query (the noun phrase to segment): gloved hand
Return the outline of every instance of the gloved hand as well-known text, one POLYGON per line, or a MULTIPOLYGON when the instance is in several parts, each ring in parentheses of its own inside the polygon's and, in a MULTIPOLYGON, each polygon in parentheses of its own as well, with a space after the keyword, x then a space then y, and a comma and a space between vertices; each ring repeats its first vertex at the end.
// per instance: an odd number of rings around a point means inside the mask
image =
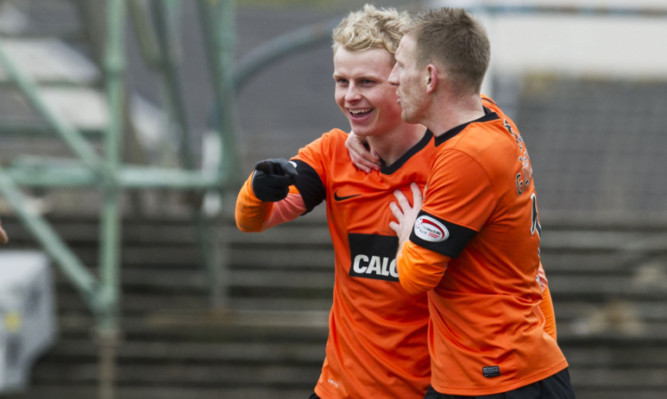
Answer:
POLYGON ((255 166, 255 171, 252 181, 252 186, 255 196, 262 201, 267 202, 274 202, 279 201, 285 198, 289 191, 289 186, 296 183, 297 171, 294 165, 284 158, 276 158, 274 159, 269 159, 258 162, 255 166))

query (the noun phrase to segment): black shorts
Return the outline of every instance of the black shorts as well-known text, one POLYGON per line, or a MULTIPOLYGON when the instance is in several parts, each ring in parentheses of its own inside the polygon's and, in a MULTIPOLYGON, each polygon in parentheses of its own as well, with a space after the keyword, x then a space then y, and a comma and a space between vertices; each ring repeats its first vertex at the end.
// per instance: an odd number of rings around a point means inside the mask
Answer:
POLYGON ((314 393, 310 395, 309 399, 320 399, 318 395, 314 393))
POLYGON ((571 384, 568 369, 566 368, 558 373, 529 385, 510 391, 502 393, 482 396, 468 396, 450 395, 438 393, 430 386, 423 399, 575 399, 573 388, 571 384))

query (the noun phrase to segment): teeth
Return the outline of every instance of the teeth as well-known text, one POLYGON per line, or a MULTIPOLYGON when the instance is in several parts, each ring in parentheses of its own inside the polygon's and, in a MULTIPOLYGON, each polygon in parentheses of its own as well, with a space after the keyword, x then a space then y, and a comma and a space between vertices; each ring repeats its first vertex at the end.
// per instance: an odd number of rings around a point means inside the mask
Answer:
POLYGON ((359 115, 367 113, 371 111, 373 109, 366 109, 362 110, 350 110, 349 112, 354 115, 359 115))

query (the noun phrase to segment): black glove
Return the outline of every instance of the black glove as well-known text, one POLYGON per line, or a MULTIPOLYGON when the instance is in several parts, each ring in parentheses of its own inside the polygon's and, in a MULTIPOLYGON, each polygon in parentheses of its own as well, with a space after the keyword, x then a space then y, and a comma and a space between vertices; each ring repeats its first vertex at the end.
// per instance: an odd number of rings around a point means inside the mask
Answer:
POLYGON ((252 181, 252 186, 255 196, 262 201, 267 202, 272 202, 279 201, 285 198, 289 191, 289 186, 296 183, 297 171, 294 165, 284 158, 277 158, 275 159, 269 159, 258 162, 255 166, 255 172, 252 181))

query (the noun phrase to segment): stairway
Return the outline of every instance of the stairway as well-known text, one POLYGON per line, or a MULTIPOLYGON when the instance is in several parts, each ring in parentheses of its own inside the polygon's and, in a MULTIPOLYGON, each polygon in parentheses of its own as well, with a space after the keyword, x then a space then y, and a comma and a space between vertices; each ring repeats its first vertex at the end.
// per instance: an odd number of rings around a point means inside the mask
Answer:
POLYGON ((549 280, 558 323, 559 342, 570 363, 572 379, 578 398, 592 399, 637 398, 662 398, 667 392, 667 309, 664 304, 667 299, 667 231, 665 227, 633 226, 602 226, 593 228, 582 226, 557 226, 543 234, 542 257, 549 280))
MULTIPOLYGON (((303 398, 309 395, 318 376, 323 357, 327 331, 327 316, 333 279, 327 230, 307 223, 297 222, 262 237, 233 232, 230 225, 224 228, 229 234, 231 251, 230 272, 231 309, 211 309, 208 303, 204 273, 197 265, 197 253, 192 230, 186 220, 163 220, 126 221, 122 257, 122 339, 118 349, 117 398, 263 398, 275 395, 282 398, 303 398), (271 240, 272 235, 297 237, 298 245, 277 244, 271 240), (288 252, 295 253, 290 266, 282 267, 288 259, 288 252), (274 255, 276 262, 266 261, 274 255)), ((93 398, 97 391, 97 349, 93 335, 94 320, 78 295, 58 271, 56 275, 59 337, 56 345, 33 367, 30 389, 21 398, 66 397, 71 398, 93 398)), ((97 253, 97 223, 93 220, 67 217, 51 219, 52 223, 86 264, 95 264, 97 253)), ((13 240, 3 250, 34 248, 34 243, 16 220, 3 216, 3 224, 13 240)))
MULTIPOLYGON (((311 392, 323 358, 332 283, 332 255, 326 227, 320 214, 259 234, 241 234, 227 221, 221 228, 229 244, 230 309, 217 310, 209 308, 203 272, 197 267, 192 228, 182 219, 127 220, 124 225, 122 264, 123 339, 118 348, 117 398, 305 398, 311 392)), ((571 376, 579 399, 661 398, 667 390, 667 281, 664 267, 667 256, 663 229, 584 230, 581 226, 555 226, 544 233, 542 253, 555 305, 561 346, 569 360, 571 376)), ((93 320, 76 293, 57 273, 57 304, 60 335, 56 345, 34 365, 30 389, 21 398, 67 397, 76 399, 96 397, 97 351, 92 332, 93 320)), ((96 255, 96 222, 84 218, 54 217, 51 221, 84 261, 94 263, 96 255)), ((3 217, 3 222, 12 235, 12 244, 2 250, 33 247, 33 243, 15 220, 3 217)))
MULTIPOLYGON (((333 255, 323 215, 318 212, 261 234, 241 234, 228 219, 219 226, 227 249, 230 305, 227 309, 212 309, 208 303, 205 276, 199 265, 193 229, 187 219, 167 213, 157 216, 123 221, 122 266, 122 340, 118 348, 117 399, 202 399, 307 398, 317 378, 324 354, 333 275, 333 255)), ((555 305, 561 346, 570 362, 572 379, 579 399, 653 399, 667 396, 667 226, 590 225, 543 220, 542 255, 555 305)), ((31 385, 25 392, 4 397, 28 399, 60 398, 88 399, 97 397, 98 356, 92 315, 61 272, 56 272, 58 342, 37 362, 31 372, 31 385)), ((65 149, 44 136, 53 133, 36 121, 14 95, 0 96, 0 108, 6 110, 0 127, 13 135, 2 136, 1 157, 29 151, 42 155, 60 155, 65 149), (40 141, 25 139, 39 135, 40 141), (27 119, 4 118, 21 115, 27 119)), ((98 205, 77 195, 68 196, 69 214, 52 213, 48 219, 86 265, 94 267, 98 260, 98 218, 89 212, 72 216, 71 209, 98 205)), ((34 240, 10 214, 0 213, 12 242, 0 250, 38 249, 34 240)), ((90 79, 70 82, 64 76, 45 78, 54 90, 100 86, 99 76, 82 74, 90 79)), ((536 142, 537 138, 554 136, 535 134, 530 149, 558 172, 563 159, 548 160, 539 151, 559 157, 550 144, 536 142)), ((41 7, 42 20, 49 28, 49 16, 70 0, 32 0, 41 7)), ((101 128, 100 120, 71 121, 91 137, 101 128)), ((523 116, 536 116, 533 125, 516 120, 529 133, 544 124, 541 114, 532 110, 523 116)), ((298 142, 288 144, 280 134, 272 134, 272 139, 293 150, 307 141, 298 131, 298 142)), ((255 151, 276 151, 276 145, 262 137, 255 151)), ((570 196, 558 183, 549 189, 570 196)), ((44 47, 63 47, 49 39, 44 47)), ((2 2, 6 4, 25 5, 23 0, 2 2)), ((253 154, 248 160, 261 159, 261 155, 253 154)), ((551 107, 553 95, 545 99, 551 107)), ((581 198, 571 195, 573 203, 581 198)))

